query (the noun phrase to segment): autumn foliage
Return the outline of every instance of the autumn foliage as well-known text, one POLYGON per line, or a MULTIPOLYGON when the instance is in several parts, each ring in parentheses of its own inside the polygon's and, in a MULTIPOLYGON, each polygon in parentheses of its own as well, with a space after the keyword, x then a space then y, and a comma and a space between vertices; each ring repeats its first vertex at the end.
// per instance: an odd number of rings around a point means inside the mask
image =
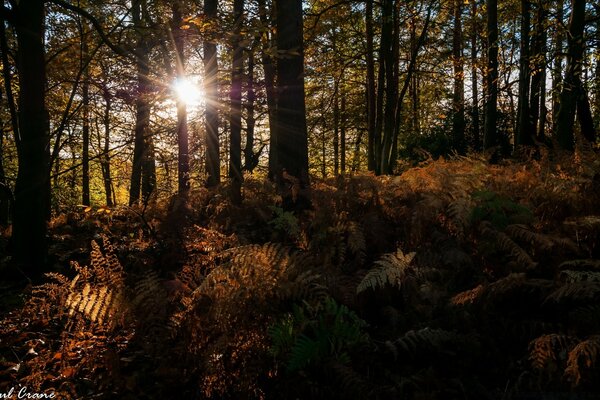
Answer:
POLYGON ((493 165, 475 156, 425 162, 396 176, 356 175, 312 183, 310 209, 295 213, 279 208, 277 192, 270 183, 247 175, 242 206, 230 204, 225 189, 203 190, 149 206, 149 210, 123 209, 58 217, 52 224, 52 249, 57 271, 47 274, 46 282, 29 288, 22 305, 6 308, 0 325, 0 392, 19 384, 40 392, 55 392, 59 398, 323 398, 444 398, 521 398, 528 395, 587 394, 598 391, 600 347, 600 288, 599 237, 600 163, 592 151, 578 151, 574 158, 547 153, 531 160, 493 165))

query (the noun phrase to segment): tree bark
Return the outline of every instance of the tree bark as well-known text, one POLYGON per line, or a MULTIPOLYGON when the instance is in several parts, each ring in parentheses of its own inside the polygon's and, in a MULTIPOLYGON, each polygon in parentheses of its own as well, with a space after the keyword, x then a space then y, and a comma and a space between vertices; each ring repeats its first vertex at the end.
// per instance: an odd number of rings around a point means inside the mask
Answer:
POLYGON ((134 52, 137 72, 137 90, 135 102, 136 115, 135 120, 134 143, 134 149, 132 170, 129 202, 130 206, 137 204, 142 196, 145 202, 155 186, 154 149, 152 138, 149 131, 150 113, 150 97, 151 87, 149 61, 150 44, 145 29, 146 16, 144 14, 145 0, 138 0, 133 3, 132 16, 137 35, 136 47, 134 52))
POLYGON ((585 8, 586 4, 586 0, 572 0, 571 7, 571 15, 569 25, 568 44, 567 63, 563 86, 560 97, 560 104, 557 117, 557 129, 554 136, 561 148, 568 150, 573 150, 575 140, 573 127, 575 119, 575 115, 578 99, 583 88, 581 80, 584 49, 585 8))
POLYGON ((89 56, 88 35, 86 27, 87 23, 83 23, 81 26, 81 65, 84 69, 83 73, 82 88, 82 111, 83 115, 82 128, 82 204, 86 206, 90 206, 90 168, 89 164, 90 158, 89 152, 90 144, 90 105, 89 92, 90 86, 89 65, 85 65, 89 56))
POLYGON ((479 98, 478 75, 477 70, 478 60, 477 41, 479 33, 478 31, 477 16, 478 11, 477 6, 477 1, 473 1, 471 12, 472 24, 471 49, 471 69, 472 91, 472 108, 471 112, 472 122, 472 133, 473 147, 475 151, 479 151, 481 146, 480 131, 479 108, 479 98))
POLYGON ((497 129, 497 106, 498 84, 498 32, 497 9, 497 0, 486 0, 487 14, 487 48, 488 52, 486 74, 485 73, 487 94, 485 108, 484 143, 484 149, 491 149, 499 144, 497 129))
MULTIPOLYGON (((177 132, 178 154, 178 193, 183 196, 189 191, 190 187, 189 145, 189 141, 187 117, 187 104, 181 99, 177 98, 176 104, 177 110, 177 132)), ((184 11, 182 0, 172 2, 172 30, 175 47, 176 59, 176 79, 181 81, 185 79, 186 75, 185 70, 185 32, 182 28, 184 11)))
POLYGON ((464 71, 462 27, 462 6, 463 0, 454 0, 454 7, 453 51, 454 84, 453 97, 453 142, 455 150, 460 154, 464 154, 466 150, 465 141, 465 121, 464 98, 464 71))
POLYGON ((234 27, 232 39, 232 53, 233 51, 230 97, 230 113, 229 117, 230 127, 230 151, 229 164, 230 190, 230 197, 233 204, 240 205, 242 201, 241 196, 242 175, 241 168, 241 128, 242 86, 243 64, 243 48, 241 45, 241 32, 243 21, 244 0, 234 0, 233 8, 234 22, 234 27))
POLYGON ((14 254, 16 263, 28 277, 38 277, 44 269, 47 255, 46 223, 49 207, 49 122, 45 102, 45 88, 46 82, 44 36, 44 0, 32 0, 16 7, 15 24, 18 48, 17 59, 20 88, 19 95, 19 130, 20 138, 18 166, 18 173, 15 190, 15 199, 13 231, 14 254))
POLYGON ((252 173, 258 164, 260 153, 254 154, 254 148, 255 116, 255 105, 256 97, 254 77, 255 71, 255 51, 253 47, 248 54, 248 62, 247 85, 247 99, 246 110, 247 114, 246 123, 246 145, 244 151, 244 170, 252 173))
MULTIPOLYGON (((206 187, 212 187, 217 186, 220 182, 220 164, 218 106, 219 102, 218 87, 218 73, 217 46, 213 38, 208 38, 203 43, 205 76, 204 83, 206 102, 205 119, 206 117, 206 168, 207 176, 206 187)), ((213 23, 217 23, 217 16, 218 0, 204 0, 204 14, 208 22, 213 23)))
POLYGON ((552 71, 552 134, 556 136, 557 128, 558 112, 560 104, 560 94, 562 90, 563 58, 564 58, 563 54, 564 48, 563 49, 564 35, 563 31, 564 11, 564 4, 563 0, 557 0, 555 14, 556 12, 556 19, 554 24, 556 30, 554 38, 554 63, 552 71))
POLYGON ((540 138, 540 130, 545 122, 542 121, 543 111, 545 100, 545 86, 544 81, 546 77, 545 71, 546 67, 546 36, 545 32, 546 18, 545 2, 542 0, 537 0, 535 18, 532 51, 533 58, 532 62, 533 68, 531 82, 531 93, 529 109, 530 111, 530 125, 536 137, 540 138))
POLYGON ((529 97, 531 73, 530 68, 530 28, 531 22, 530 11, 531 5, 529 0, 521 0, 521 25, 520 32, 521 36, 520 49, 519 97, 518 98, 517 124, 515 138, 515 145, 533 145, 533 140, 532 127, 531 125, 529 107, 529 97))
POLYGON ((366 88, 367 110, 367 130, 368 134, 367 153, 368 171, 375 171, 375 153, 376 143, 375 139, 376 125, 376 93, 375 80, 374 57, 374 51, 373 4, 374 0, 366 0, 365 32, 366 40, 366 88))
MULTIPOLYGON (((277 6, 277 49, 285 56, 278 59, 277 66, 277 120, 278 124, 277 137, 277 176, 279 177, 280 187, 292 178, 298 180, 301 187, 308 185, 309 181, 308 168, 308 150, 304 82, 303 18, 301 0, 279 0, 277 6)), ((293 190, 289 193, 283 193, 284 205, 298 205, 298 193, 293 190)))

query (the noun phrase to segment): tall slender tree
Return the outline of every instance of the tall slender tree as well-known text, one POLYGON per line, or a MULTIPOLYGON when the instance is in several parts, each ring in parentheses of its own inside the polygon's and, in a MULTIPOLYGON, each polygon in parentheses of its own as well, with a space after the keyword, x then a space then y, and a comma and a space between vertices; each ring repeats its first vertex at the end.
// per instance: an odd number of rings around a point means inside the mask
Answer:
MULTIPOLYGON (((178 153, 178 190, 179 194, 184 194, 188 192, 190 188, 189 144, 188 126, 187 119, 187 105, 183 99, 177 98, 176 102, 177 112, 177 131, 178 153)), ((171 27, 176 57, 176 79, 182 82, 186 79, 185 64, 185 31, 182 29, 184 12, 182 0, 177 0, 172 2, 172 22, 171 27)))
POLYGON ((485 74, 487 97, 486 95, 485 108, 484 143, 484 149, 489 149, 498 145, 499 141, 497 129, 497 109, 498 87, 498 7, 497 0, 486 0, 487 18, 487 48, 488 52, 487 59, 487 66, 485 74))
POLYGON ((452 45, 454 77, 453 104, 453 141, 455 149, 460 153, 464 153, 466 149, 465 146, 465 120, 464 97, 464 70, 463 47, 462 16, 462 10, 463 0, 454 0, 453 11, 453 40, 452 45))
POLYGON ((530 65, 530 51, 531 5, 530 0, 521 0, 520 56, 519 67, 519 92, 518 101, 517 122, 515 140, 515 145, 533 145, 533 135, 530 117, 529 106, 531 74, 530 65))
MULTIPOLYGON (((217 186, 220 182, 220 156, 218 108, 219 101, 218 88, 218 67, 216 38, 210 37, 206 37, 203 44, 204 56, 204 89, 206 100, 206 108, 205 112, 206 126, 206 168, 207 176, 206 187, 212 187, 217 186)), ((217 24, 217 18, 218 0, 204 0, 204 15, 212 28, 217 24)))
POLYGON ((230 93, 230 113, 229 117, 230 127, 230 150, 229 165, 230 191, 231 200, 235 204, 241 204, 241 188, 242 182, 241 159, 241 148, 242 92, 243 64, 243 48, 241 43, 242 39, 241 34, 243 22, 244 6, 244 0, 234 0, 233 8, 234 26, 231 45, 233 54, 232 61, 231 86, 230 93))
POLYGON ((560 147, 571 151, 574 147, 574 132, 573 128, 578 99, 581 95, 583 88, 581 79, 584 50, 584 40, 585 14, 586 0, 572 0, 571 5, 571 14, 569 24, 568 44, 567 63, 563 86, 560 96, 560 104, 557 116, 557 127, 554 135, 560 147))

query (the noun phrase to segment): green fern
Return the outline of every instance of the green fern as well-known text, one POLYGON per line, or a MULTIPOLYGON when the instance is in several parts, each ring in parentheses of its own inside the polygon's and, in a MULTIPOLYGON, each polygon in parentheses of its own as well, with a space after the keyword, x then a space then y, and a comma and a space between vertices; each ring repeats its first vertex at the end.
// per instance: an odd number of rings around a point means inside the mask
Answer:
POLYGON ((369 271, 358 286, 356 292, 359 294, 369 289, 375 290, 386 287, 388 285, 394 287, 401 288, 404 282, 409 275, 411 270, 410 265, 416 253, 412 253, 404 254, 400 249, 395 253, 384 254, 379 260, 374 263, 376 267, 369 271))

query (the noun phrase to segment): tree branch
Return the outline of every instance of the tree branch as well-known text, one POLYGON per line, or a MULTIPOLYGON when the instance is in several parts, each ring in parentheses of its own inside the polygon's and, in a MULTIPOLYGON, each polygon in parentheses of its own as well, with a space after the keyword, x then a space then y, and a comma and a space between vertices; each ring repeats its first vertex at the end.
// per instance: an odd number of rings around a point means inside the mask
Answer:
POLYGON ((116 44, 111 41, 104 31, 102 26, 98 20, 92 15, 81 7, 71 4, 66 1, 62 0, 51 0, 51 2, 63 8, 76 13, 87 19, 93 26, 98 33, 102 41, 106 45, 117 54, 123 57, 128 58, 132 58, 132 54, 127 50, 121 46, 116 44))

